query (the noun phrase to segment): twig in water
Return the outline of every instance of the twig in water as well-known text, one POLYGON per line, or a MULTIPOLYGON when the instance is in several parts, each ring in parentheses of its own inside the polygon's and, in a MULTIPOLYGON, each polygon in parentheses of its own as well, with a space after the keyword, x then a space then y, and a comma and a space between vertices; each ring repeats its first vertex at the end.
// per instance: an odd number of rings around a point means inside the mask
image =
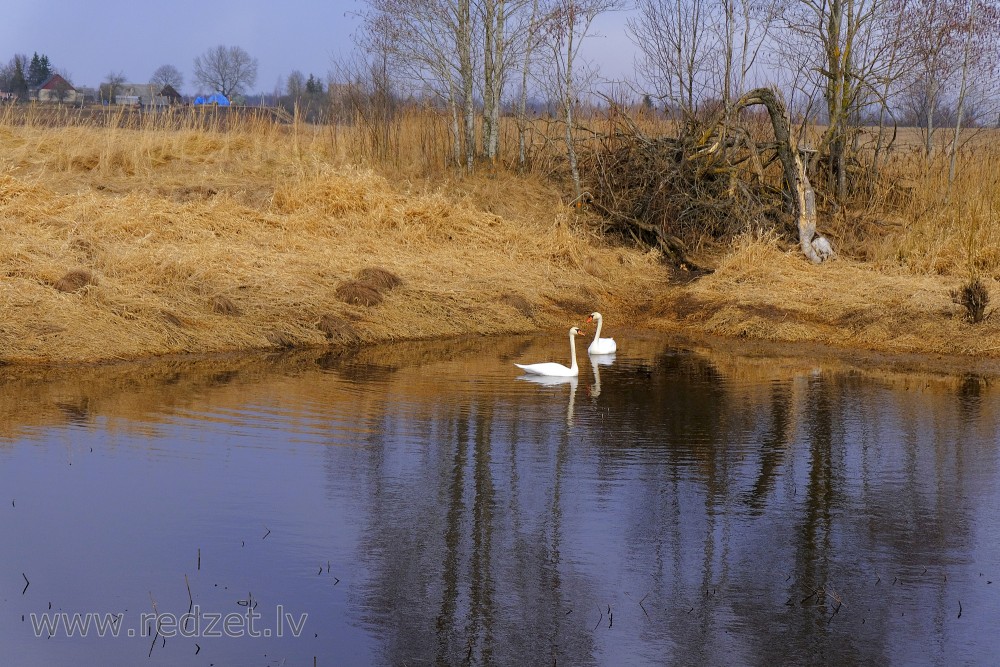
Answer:
POLYGON ((335 579, 335 584, 333 585, 337 585, 339 583, 340 579, 336 577, 334 577, 335 579))
POLYGON ((322 574, 323 570, 322 566, 319 567, 318 575, 320 575, 322 574))
POLYGON ((842 602, 838 602, 838 603, 828 620, 828 624, 833 621, 834 616, 836 616, 840 609, 843 604, 842 602))
POLYGON ((962 605, 960 599, 959 602, 959 609, 958 618, 961 618, 962 614, 962 605))
POLYGON ((24 595, 27 589, 30 585, 30 582, 24 573, 22 571, 22 577, 25 579, 26 583, 25 587, 22 591, 22 595, 24 595))
POLYGON ((151 656, 152 651, 155 646, 156 641, 159 637, 159 626, 160 622, 159 615, 156 603, 150 590, 149 594, 151 601, 155 616, 155 631, 153 639, 148 653, 148 657, 152 657, 151 656))
POLYGON ((199 546, 197 553, 198 555, 197 564, 197 568, 200 572, 201 558, 201 550, 199 546))
POLYGON ((200 652, 201 648, 199 644, 197 642, 196 644, 196 650, 195 655, 196 655, 200 652))
POLYGON ((191 592, 190 585, 187 574, 185 572, 185 581, 189 598, 189 607, 187 616, 185 617, 184 628, 186 631, 189 623, 194 621, 191 615, 193 610, 193 597, 191 592))
POLYGON ((642 609, 647 618, 648 618, 648 613, 646 609, 645 609, 643 605, 643 602, 649 594, 648 591, 639 602, 639 605, 642 609))
POLYGON ((270 528, 269 530, 265 524, 264 526, 267 532, 263 535, 262 540, 267 538, 266 537, 271 533, 270 528))
POLYGON ((603 619, 603 611, 598 606, 600 616, 593 630, 596 631, 600 624, 603 619))

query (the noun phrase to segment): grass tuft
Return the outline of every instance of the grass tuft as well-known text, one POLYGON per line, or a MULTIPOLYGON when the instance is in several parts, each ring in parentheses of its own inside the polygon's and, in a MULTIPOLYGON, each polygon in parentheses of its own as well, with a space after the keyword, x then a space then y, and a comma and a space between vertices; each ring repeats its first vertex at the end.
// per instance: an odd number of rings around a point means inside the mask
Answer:
POLYGON ((359 342, 360 338, 357 331, 353 325, 349 322, 340 317, 329 314, 324 314, 318 322, 317 327, 326 337, 330 342, 354 345, 359 342))
POLYGON ((349 304, 370 307, 377 306, 382 303, 383 298, 379 292, 372 286, 358 281, 349 281, 338 286, 336 290, 337 297, 342 301, 349 304))
POLYGON ((85 269, 74 269, 65 274, 58 280, 53 285, 56 290, 63 292, 74 292, 88 285, 94 284, 94 278, 91 272, 85 269))
POLYGON ((966 311, 966 318, 973 323, 980 323, 987 317, 986 309, 990 301, 989 289, 979 278, 974 278, 960 288, 951 291, 952 301, 964 307, 966 311))
POLYGON ((386 269, 379 267, 366 267, 356 273, 356 277, 359 282, 369 285, 380 291, 394 289, 402 284, 402 279, 396 274, 386 269))

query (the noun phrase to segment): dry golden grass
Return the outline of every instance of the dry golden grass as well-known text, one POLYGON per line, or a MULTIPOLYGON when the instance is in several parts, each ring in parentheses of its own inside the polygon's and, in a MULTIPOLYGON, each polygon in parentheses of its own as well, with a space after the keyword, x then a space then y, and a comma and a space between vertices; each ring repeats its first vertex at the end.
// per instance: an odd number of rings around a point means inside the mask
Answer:
POLYGON ((390 290, 402 284, 402 279, 391 271, 380 267, 366 267, 357 272, 356 276, 358 281, 371 286, 377 290, 390 290))
POLYGON ((0 123, 0 307, 0 361, 28 361, 118 359, 177 353, 328 344, 345 336, 334 327, 317 327, 324 316, 349 322, 359 342, 531 330, 558 326, 595 308, 615 313, 665 287, 666 277, 654 258, 600 243, 560 202, 552 188, 501 174, 451 182, 392 181, 371 169, 346 164, 324 129, 263 125, 223 132, 199 129, 130 129, 85 126, 39 127, 0 123), (365 306, 342 302, 337 288, 361 277, 377 283, 381 305, 365 306), (90 273, 86 288, 64 293, 53 286, 73 268, 90 273), (503 298, 512 294, 537 307, 530 320, 503 298), (569 314, 557 304, 569 299, 588 308, 569 314))
POLYGON ((55 289, 62 292, 73 292, 93 283, 93 277, 90 271, 83 269, 76 269, 67 273, 54 284, 55 289))
MULTIPOLYGON (((811 342, 895 353, 926 352, 1000 356, 999 318, 971 325, 949 294, 975 275, 994 293, 1000 272, 1000 141, 978 140, 962 155, 957 180, 948 192, 945 162, 926 165, 902 154, 887 166, 890 186, 867 210, 846 209, 821 219, 821 228, 832 237, 842 257, 815 267, 769 233, 749 233, 701 258, 717 271, 693 283, 670 275, 655 252, 612 246, 588 232, 587 213, 569 208, 557 187, 541 176, 558 156, 534 161, 535 173, 524 179, 497 169, 457 180, 430 166, 443 163, 448 141, 439 119, 404 118, 389 160, 377 164, 355 129, 277 125, 254 118, 222 128, 189 120, 61 124, 0 120, 0 307, 0 361, 79 361, 183 353, 356 343, 558 329, 598 308, 617 326, 644 325, 695 336, 704 334, 782 342, 811 342)), ((541 131, 533 136, 532 152, 552 145, 541 131)))
POLYGON ((350 304, 371 307, 377 306, 382 303, 383 298, 377 289, 372 286, 362 282, 352 280, 342 284, 337 287, 336 292, 337 297, 345 303, 350 304))
MULTIPOLYGON (((735 338, 792 343, 813 343, 896 354, 929 352, 954 355, 1000 356, 1000 317, 974 326, 965 319, 965 310, 953 302, 950 291, 960 283, 959 277, 902 272, 884 273, 851 259, 838 259, 818 267, 803 261, 796 248, 785 248, 770 234, 752 234, 740 239, 733 252, 722 259, 716 272, 689 285, 683 292, 664 295, 654 304, 655 326, 735 338)), ((997 293, 996 282, 989 280, 990 291, 997 293)))

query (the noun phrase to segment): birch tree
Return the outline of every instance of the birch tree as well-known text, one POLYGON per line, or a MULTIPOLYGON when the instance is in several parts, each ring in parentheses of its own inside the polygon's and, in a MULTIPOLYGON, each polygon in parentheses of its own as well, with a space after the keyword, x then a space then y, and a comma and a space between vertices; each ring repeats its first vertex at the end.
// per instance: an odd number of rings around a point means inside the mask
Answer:
POLYGON ((786 44, 796 41, 802 58, 798 64, 798 77, 812 81, 826 105, 826 127, 817 149, 828 158, 827 187, 837 202, 847 198, 847 159, 862 104, 868 93, 878 88, 879 75, 887 70, 887 57, 892 53, 896 34, 891 28, 891 5, 898 0, 801 0, 786 16, 786 44))
POLYGON ((580 50, 585 38, 589 35, 594 20, 603 13, 620 9, 624 6, 623 0, 556 0, 546 22, 546 30, 551 48, 553 84, 565 129, 565 140, 568 160, 576 198, 581 195, 581 184, 574 139, 575 121, 574 112, 577 99, 583 88, 585 67, 580 58, 580 50))
POLYGON ((471 172, 475 151, 475 124, 472 0, 369 0, 369 10, 363 14, 364 29, 359 41, 362 48, 376 44, 383 50, 394 76, 409 81, 411 85, 430 91, 447 107, 452 141, 452 159, 455 165, 464 165, 471 172))

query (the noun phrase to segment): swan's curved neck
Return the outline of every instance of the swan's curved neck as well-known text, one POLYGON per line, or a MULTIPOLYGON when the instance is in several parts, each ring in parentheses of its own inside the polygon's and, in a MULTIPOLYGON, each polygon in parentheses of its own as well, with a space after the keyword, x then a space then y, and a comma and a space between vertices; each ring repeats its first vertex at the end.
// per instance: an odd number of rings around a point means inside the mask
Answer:
POLYGON ((594 340, 595 343, 599 340, 603 322, 603 317, 597 317, 596 319, 597 325, 594 340))
POLYGON ((575 339, 575 333, 570 333, 569 337, 570 341, 571 355, 571 370, 577 370, 578 368, 576 356, 575 339))

